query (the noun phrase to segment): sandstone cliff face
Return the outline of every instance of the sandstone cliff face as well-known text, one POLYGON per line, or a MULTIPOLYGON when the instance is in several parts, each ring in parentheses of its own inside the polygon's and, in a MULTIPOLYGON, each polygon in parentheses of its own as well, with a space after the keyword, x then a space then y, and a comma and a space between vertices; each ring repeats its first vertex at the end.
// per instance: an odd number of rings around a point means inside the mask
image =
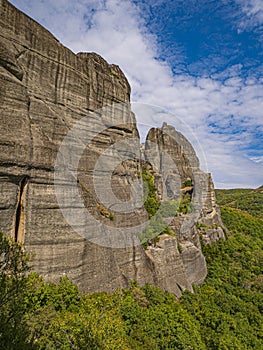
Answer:
MULTIPOLYGON (((110 65, 98 55, 83 53, 76 55, 62 45, 47 31, 31 19, 20 12, 6 1, 1 1, 1 84, 1 126, 0 157, 1 173, 0 180, 1 192, 0 229, 25 244, 26 250, 35 253, 34 268, 49 279, 55 279, 66 274, 84 289, 92 291, 97 290, 109 290, 126 285, 132 279, 137 279, 141 284, 146 280, 153 283, 147 258, 142 248, 137 246, 132 249, 110 249, 96 245, 78 235, 67 223, 62 214, 54 192, 54 166, 59 146, 72 125, 88 113, 119 101, 129 102, 130 86, 120 69, 114 65, 110 65)), ((133 114, 128 112, 119 116, 118 123, 124 126, 116 130, 109 128, 100 134, 91 146, 92 150, 86 151, 81 159, 78 173, 79 183, 84 186, 89 183, 90 171, 98 153, 119 138, 127 138, 138 135, 133 114)), ((95 214, 106 220, 99 212, 96 199, 88 202, 95 214)), ((124 167, 123 171, 127 178, 137 171, 136 167, 129 169, 124 167)), ((104 121, 98 116, 92 121, 92 125, 104 125, 104 121)), ((117 176, 116 186, 124 185, 124 176, 117 176)), ((139 218, 147 215, 144 209, 139 214, 134 216, 139 218)), ((120 197, 124 190, 119 189, 120 197)))
MULTIPOLYGON (((150 162, 155 165, 155 170, 159 175, 155 182, 163 201, 168 199, 182 200, 186 194, 188 199, 189 210, 176 216, 170 220, 169 227, 176 235, 178 245, 179 243, 182 251, 179 256, 175 266, 181 266, 180 272, 184 272, 185 280, 189 285, 202 283, 207 275, 206 264, 201 248, 200 236, 204 243, 209 243, 224 237, 223 227, 225 229, 221 220, 219 208, 216 203, 215 194, 211 175, 201 171, 199 167, 199 161, 191 145, 182 134, 178 132, 171 126, 164 123, 162 128, 153 128, 148 133, 143 151, 145 160, 150 162)), ((149 256, 153 256, 153 248, 151 247, 146 251, 149 256)), ((158 247, 154 252, 154 256, 158 255, 158 247)), ((186 283, 185 288, 189 289, 186 283)), ((176 277, 172 280, 176 281, 176 277)))
MULTIPOLYGON (((139 284, 152 283, 179 295, 183 289, 192 289, 192 283, 202 283, 206 274, 206 267, 199 240, 200 232, 208 243, 224 235, 221 226, 220 214, 216 205, 211 177, 199 171, 199 162, 191 146, 184 137, 166 124, 162 129, 153 129, 149 133, 145 147, 145 157, 155 157, 155 164, 159 164, 155 170, 165 182, 159 181, 157 185, 161 199, 180 198, 182 184, 190 179, 193 183, 192 200, 198 211, 198 216, 175 217, 169 225, 178 237, 161 236, 156 246, 151 246, 145 251, 132 235, 135 243, 127 245, 120 243, 119 247, 96 243, 94 239, 87 239, 69 224, 62 212, 69 204, 59 205, 54 186, 54 169, 62 142, 73 126, 79 125, 79 132, 89 136, 89 145, 82 151, 80 146, 72 144, 74 151, 81 154, 76 175, 78 190, 85 206, 96 220, 95 224, 86 219, 78 224, 91 235, 102 237, 107 226, 110 232, 139 225, 147 220, 148 215, 143 206, 135 202, 132 211, 120 212, 116 203, 129 200, 134 180, 139 177, 140 161, 140 146, 135 117, 129 108, 130 88, 128 81, 118 66, 108 64, 103 58, 93 53, 81 53, 76 55, 62 45, 46 30, 37 23, 19 11, 5 0, 1 0, 0 67, 1 126, 0 149, 0 230, 9 234, 16 240, 25 243, 25 249, 35 254, 34 269, 50 280, 56 280, 65 274, 86 291, 111 291, 119 287, 127 287, 131 280, 136 279, 139 284), (93 182, 105 190, 104 175, 105 167, 111 169, 117 158, 119 164, 113 170, 110 185, 117 198, 115 203, 101 202, 93 182), (120 152, 110 148, 114 144, 131 139, 136 140, 125 152, 133 156, 123 162, 120 152), (99 177, 93 171, 101 156, 109 147, 111 151, 103 158, 106 163, 98 171, 99 177), (167 151, 176 165, 176 171, 171 171, 163 154, 167 151), (106 118, 99 111, 106 106, 111 106, 106 118), (90 116, 87 124, 81 123, 86 114, 90 116), (126 106, 119 109, 114 105, 120 102, 126 106), (198 234, 196 226, 198 220, 200 225, 198 234), (200 191, 202 186, 209 190, 200 191)), ((72 184, 61 171, 57 178, 62 196, 72 184)), ((72 201, 69 208, 71 216, 81 220, 79 203, 72 201)))

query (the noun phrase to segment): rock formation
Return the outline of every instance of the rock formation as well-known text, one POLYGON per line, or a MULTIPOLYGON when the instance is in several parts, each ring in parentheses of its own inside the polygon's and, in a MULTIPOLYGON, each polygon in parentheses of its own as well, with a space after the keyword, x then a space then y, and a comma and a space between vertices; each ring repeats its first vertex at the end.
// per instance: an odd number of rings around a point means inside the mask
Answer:
MULTIPOLYGON (((161 200, 179 199, 183 191, 189 192, 194 208, 193 212, 171 218, 169 225, 175 236, 161 235, 156 244, 144 250, 133 235, 134 244, 122 244, 120 235, 120 246, 99 243, 92 236, 102 238, 106 229, 112 233, 147 222, 148 214, 144 207, 135 201, 132 211, 121 212, 118 208, 131 197, 134 181, 138 180, 141 166, 139 138, 135 117, 129 108, 130 88, 129 83, 118 66, 109 64, 96 53, 80 53, 76 55, 64 46, 49 32, 5 0, 1 0, 0 70, 1 126, 0 151, 0 230, 7 233, 17 241, 24 243, 26 250, 35 254, 34 269, 47 279, 56 281, 60 276, 67 275, 85 291, 112 291, 119 287, 126 287, 133 278, 140 284, 148 283, 159 286, 180 296, 182 289, 192 290, 193 283, 202 283, 206 275, 206 266, 199 239, 200 234, 207 243, 224 236, 220 215, 216 202, 211 176, 200 171, 198 160, 189 142, 171 127, 164 124, 162 129, 150 129, 145 146, 145 159, 154 158, 157 188, 161 200), (79 127, 78 132, 91 142, 82 150, 80 144, 69 144, 80 157, 74 181, 85 207, 96 220, 92 223, 87 218, 83 221, 79 214, 83 205, 73 200, 61 205, 55 192, 54 179, 55 166, 62 142, 75 125, 79 127), (88 239, 67 221, 64 214, 68 209, 71 216, 93 239, 88 239), (100 200, 99 192, 109 192, 111 187, 116 203, 100 200), (110 187, 105 187, 105 171, 107 167, 112 170, 110 187), (171 170, 165 160, 166 152, 177 168, 171 170), (123 139, 128 142, 123 156, 123 139), (110 148, 119 142, 121 150, 110 148), (100 159, 104 159, 103 167, 98 166, 100 159), (116 158, 119 163, 112 171, 116 158), (183 184, 190 183, 190 190, 183 184), (88 115, 88 123, 82 121, 88 115), (104 108, 108 108, 105 119, 104 108), (95 166, 98 172, 94 175, 95 166), (129 144, 131 138, 134 144, 129 144), (104 157, 100 158, 108 150, 104 157)), ((73 183, 61 171, 57 177, 59 195, 63 196, 73 183)), ((72 167, 74 162, 68 164, 62 163, 66 167, 72 167)))
MULTIPOLYGON (((187 195, 191 204, 186 212, 182 213, 170 219, 169 228, 176 234, 177 242, 181 248, 181 252, 175 266, 182 264, 185 278, 190 285, 202 283, 205 278, 207 272, 205 259, 202 253, 200 241, 201 236, 204 243, 210 243, 220 238, 224 239, 224 226, 221 220, 219 208, 216 203, 215 194, 211 175, 201 171, 199 167, 199 161, 191 145, 182 134, 178 132, 171 126, 164 123, 162 128, 153 128, 149 131, 144 148, 144 159, 157 167, 154 170, 160 175, 156 180, 156 184, 161 199, 173 199, 178 200, 187 195)), ((148 256, 154 256, 157 261, 159 243, 156 249, 151 247, 147 248, 146 252, 148 256)), ((164 247, 164 240, 174 240, 174 238, 165 236, 161 236, 162 247, 164 247)), ((176 281, 177 271, 173 280, 176 281)), ((184 285, 189 290, 189 286, 184 285)))

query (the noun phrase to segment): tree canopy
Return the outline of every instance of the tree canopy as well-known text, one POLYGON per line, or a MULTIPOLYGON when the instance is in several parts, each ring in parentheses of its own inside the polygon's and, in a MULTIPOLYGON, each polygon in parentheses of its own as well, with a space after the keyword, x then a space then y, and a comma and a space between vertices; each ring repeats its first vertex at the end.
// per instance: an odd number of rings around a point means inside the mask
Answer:
POLYGON ((134 281, 128 289, 116 290, 113 294, 103 293, 84 294, 66 276, 57 283, 46 283, 42 277, 35 273, 30 273, 30 256, 24 253, 20 245, 7 238, 4 234, 0 233, 0 305, 1 309, 0 326, 0 349, 59 349, 148 350, 189 349, 204 350, 217 349, 222 350, 233 349, 261 349, 262 343, 263 326, 262 309, 263 302, 262 295, 262 265, 263 251, 262 243, 263 221, 258 215, 252 215, 245 211, 224 205, 221 209, 223 221, 230 230, 230 234, 225 241, 221 240, 210 245, 204 245, 203 250, 208 264, 208 275, 203 285, 194 289, 194 293, 185 291, 179 301, 171 294, 149 285, 139 287, 134 281))

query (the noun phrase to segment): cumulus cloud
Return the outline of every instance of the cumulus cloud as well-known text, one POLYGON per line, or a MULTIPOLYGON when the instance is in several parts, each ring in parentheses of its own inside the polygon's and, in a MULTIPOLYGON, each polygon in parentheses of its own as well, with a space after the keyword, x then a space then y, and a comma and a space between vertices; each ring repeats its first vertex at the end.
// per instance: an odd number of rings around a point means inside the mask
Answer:
MULTIPOLYGON (((149 33, 140 9, 130 0, 105 0, 93 1, 79 0, 73 2, 69 0, 44 0, 40 1, 26 0, 12 0, 11 2, 37 20, 54 34, 62 43, 70 48, 75 52, 84 51, 93 51, 101 54, 108 62, 118 64, 129 79, 132 89, 132 100, 152 105, 156 105, 166 109, 168 113, 152 115, 146 119, 145 115, 138 115, 138 121, 144 134, 146 125, 161 126, 164 119, 181 131, 185 132, 196 147, 204 168, 206 158, 208 170, 212 173, 218 187, 259 186, 262 182, 263 164, 259 160, 263 157, 259 152, 258 139, 263 132, 262 114, 263 108, 263 95, 262 82, 257 74, 243 76, 242 71, 242 64, 237 64, 227 68, 222 73, 215 73, 210 76, 196 77, 183 73, 174 75, 168 63, 158 59, 158 48, 156 36, 149 33), (205 157, 201 155, 201 148, 196 146, 200 143, 204 151, 205 157)), ((242 6, 249 19, 261 20, 260 0, 237 0, 242 6)))

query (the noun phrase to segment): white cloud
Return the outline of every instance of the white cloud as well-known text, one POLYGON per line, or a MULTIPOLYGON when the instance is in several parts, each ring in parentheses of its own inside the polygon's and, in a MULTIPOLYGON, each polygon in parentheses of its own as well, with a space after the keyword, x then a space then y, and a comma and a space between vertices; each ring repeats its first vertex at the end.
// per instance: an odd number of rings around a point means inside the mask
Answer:
POLYGON ((260 157, 251 157, 250 159, 255 162, 258 163, 263 163, 263 156, 258 156, 260 157))
POLYGON ((236 0, 237 3, 241 5, 242 9, 242 10, 249 20, 253 21, 255 25, 256 24, 262 24, 263 22, 263 5, 262 0, 236 0))
POLYGON ((263 39, 263 31, 262 27, 263 21, 263 4, 262 0, 235 0, 238 5, 240 5, 241 11, 243 15, 238 19, 238 33, 242 33, 243 31, 250 30, 255 30, 259 35, 262 41, 263 39))
MULTIPOLYGON (((248 156, 246 151, 254 141, 253 136, 255 128, 263 132, 262 114, 263 108, 263 94, 262 83, 257 76, 242 78, 242 65, 236 65, 227 69, 222 73, 207 77, 194 77, 184 74, 174 76, 168 64, 157 59, 157 49, 156 38, 148 33, 140 11, 131 1, 125 0, 76 1, 64 0, 43 0, 38 2, 31 0, 13 0, 12 2, 49 29, 64 44, 76 52, 81 51, 93 51, 99 53, 108 61, 119 65, 129 79, 132 89, 132 100, 164 107, 189 126, 203 147, 206 157, 209 171, 213 174, 217 186, 225 187, 250 186, 260 186, 263 182, 263 167, 262 162, 258 162, 252 155, 248 156)), ((254 3, 254 8, 248 6, 250 17, 261 19, 261 10, 255 11, 262 2, 255 0, 235 0, 244 3, 254 3)), ((161 126, 163 116, 151 121, 154 126, 161 126)), ((176 126, 175 118, 170 116, 168 122, 176 126)), ((140 122, 145 122, 138 117, 140 122)))

